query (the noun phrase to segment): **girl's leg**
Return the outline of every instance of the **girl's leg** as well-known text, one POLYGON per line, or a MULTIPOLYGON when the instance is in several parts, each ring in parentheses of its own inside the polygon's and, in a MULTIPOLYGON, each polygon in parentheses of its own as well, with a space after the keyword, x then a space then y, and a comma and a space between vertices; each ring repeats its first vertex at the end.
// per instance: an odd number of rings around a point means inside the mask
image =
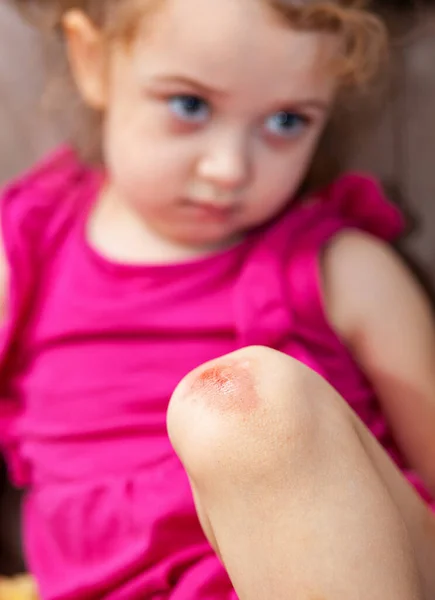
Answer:
POLYGON ((433 522, 426 508, 344 402, 325 381, 306 367, 286 356, 266 348, 248 348, 198 368, 182 381, 173 396, 168 413, 168 425, 171 439, 189 474, 200 520, 208 537, 227 569, 241 600, 296 598, 300 600, 390 600, 430 599, 435 593, 435 582, 430 580, 430 561, 435 566, 435 540, 433 522))

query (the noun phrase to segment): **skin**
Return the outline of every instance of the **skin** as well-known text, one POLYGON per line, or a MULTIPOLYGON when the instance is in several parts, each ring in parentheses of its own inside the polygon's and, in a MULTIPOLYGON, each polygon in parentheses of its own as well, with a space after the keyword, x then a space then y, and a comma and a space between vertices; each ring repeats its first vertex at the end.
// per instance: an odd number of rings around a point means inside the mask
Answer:
POLYGON ((395 439, 409 464, 423 479, 431 493, 435 497, 435 379, 435 339, 433 313, 430 303, 420 286, 400 259, 390 247, 366 234, 355 232, 346 232, 335 239, 324 255, 323 268, 325 307, 330 322, 352 351, 356 359, 374 387, 395 439))
POLYGON ((210 406, 217 410, 231 413, 236 412, 248 415, 258 407, 258 396, 254 380, 250 371, 243 363, 229 361, 228 363, 212 366, 204 369, 203 366, 198 372, 192 373, 192 381, 189 387, 189 395, 197 394, 201 399, 211 397, 210 406))

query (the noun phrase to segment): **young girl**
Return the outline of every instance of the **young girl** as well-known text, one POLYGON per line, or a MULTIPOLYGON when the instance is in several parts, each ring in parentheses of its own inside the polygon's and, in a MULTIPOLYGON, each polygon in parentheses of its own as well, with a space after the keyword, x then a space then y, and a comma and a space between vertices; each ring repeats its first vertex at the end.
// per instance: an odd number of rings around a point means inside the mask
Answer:
MULTIPOLYGON (((198 523, 188 478, 171 447, 166 430, 166 413, 171 393, 186 374, 203 363, 253 344, 272 347, 307 364, 330 381, 429 500, 424 484, 434 490, 434 333, 429 307, 416 283, 382 240, 393 240, 402 230, 402 219, 371 180, 346 175, 322 190, 297 198, 323 131, 343 89, 364 80, 377 65, 384 43, 383 28, 373 15, 347 2, 293 2, 286 0, 108 0, 16 2, 41 12, 65 43, 72 74, 83 105, 92 113, 100 132, 92 167, 69 149, 62 150, 6 190, 2 201, 3 289, 2 403, 4 448, 14 480, 27 488, 24 510, 25 544, 28 564, 37 579, 42 597, 48 600, 166 598, 173 600, 230 599, 237 595, 198 523)), ((291 437, 292 413, 251 410, 258 404, 250 368, 242 366, 239 389, 230 358, 225 370, 203 369, 192 388, 203 397, 218 386, 214 413, 240 414, 248 429, 235 437, 247 443, 227 446, 241 470, 235 471, 207 421, 176 394, 170 423, 173 440, 188 466, 204 530, 226 564, 240 598, 310 597, 361 598, 367 588, 354 575, 358 554, 330 573, 325 589, 310 576, 311 589, 290 588, 273 539, 281 541, 295 565, 312 545, 306 532, 295 529, 295 551, 276 525, 272 492, 256 495, 257 485, 285 475, 276 460, 267 459, 278 446, 291 456, 302 434, 291 437), (247 508, 234 529, 234 543, 220 545, 219 528, 233 511, 240 515, 240 497, 247 508), (210 460, 202 430, 216 452, 207 483, 195 469, 210 460), (256 421, 254 445, 249 435, 252 412, 265 416, 256 421), (255 536, 256 528, 270 521, 269 538, 255 536), (232 567, 233 557, 242 562, 243 578, 232 567), (337 578, 351 583, 350 590, 330 583, 337 578), (218 487, 225 480, 219 466, 227 464, 228 486, 218 487), (235 480, 247 493, 232 494, 235 480), (184 451, 183 419, 190 441, 184 451), (222 512, 213 510, 218 496, 222 512)), ((367 476, 367 490, 360 484, 365 470, 355 460, 355 480, 343 469, 343 499, 330 494, 343 516, 351 498, 357 508, 367 495, 375 504, 363 514, 381 514, 395 548, 404 547, 402 562, 389 550, 360 555, 367 567, 389 566, 401 590, 372 581, 379 598, 408 598, 415 580, 403 541, 387 520, 396 511, 393 501, 383 512, 367 476)), ((292 472, 294 488, 308 491, 297 518, 315 524, 322 556, 329 523, 313 519, 313 461, 306 460, 307 472, 292 472)), ((346 430, 327 402, 316 414, 335 442, 334 453, 351 457, 352 444, 333 433, 346 430)), ((258 376, 270 365, 277 398, 288 389, 281 370, 260 351, 258 376)), ((324 466, 325 491, 336 492, 326 454, 307 452, 324 466)), ((301 414, 312 415, 303 389, 298 397, 301 414)))

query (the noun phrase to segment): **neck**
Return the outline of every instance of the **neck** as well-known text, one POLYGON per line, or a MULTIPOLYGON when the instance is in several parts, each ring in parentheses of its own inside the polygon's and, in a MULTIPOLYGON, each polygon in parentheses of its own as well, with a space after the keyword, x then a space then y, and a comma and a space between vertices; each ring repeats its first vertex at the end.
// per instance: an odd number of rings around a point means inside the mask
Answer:
POLYGON ((110 189, 104 189, 96 202, 87 226, 87 239, 94 248, 107 259, 122 263, 133 264, 168 264, 186 261, 207 256, 227 249, 241 241, 241 237, 237 236, 223 243, 215 244, 192 246, 167 238, 151 227, 141 215, 127 204, 118 200, 110 189))

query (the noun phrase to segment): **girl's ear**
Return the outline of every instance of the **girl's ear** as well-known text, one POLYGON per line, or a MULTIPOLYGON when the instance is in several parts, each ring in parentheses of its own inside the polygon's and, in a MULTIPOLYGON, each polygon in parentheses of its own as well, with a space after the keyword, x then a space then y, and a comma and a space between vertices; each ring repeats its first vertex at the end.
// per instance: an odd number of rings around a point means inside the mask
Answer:
POLYGON ((107 63, 108 59, 107 52, 107 45, 101 32, 82 11, 76 10, 66 12, 62 22, 67 48, 69 62, 75 82, 84 102, 91 108, 101 111, 106 108, 107 100, 107 63))

